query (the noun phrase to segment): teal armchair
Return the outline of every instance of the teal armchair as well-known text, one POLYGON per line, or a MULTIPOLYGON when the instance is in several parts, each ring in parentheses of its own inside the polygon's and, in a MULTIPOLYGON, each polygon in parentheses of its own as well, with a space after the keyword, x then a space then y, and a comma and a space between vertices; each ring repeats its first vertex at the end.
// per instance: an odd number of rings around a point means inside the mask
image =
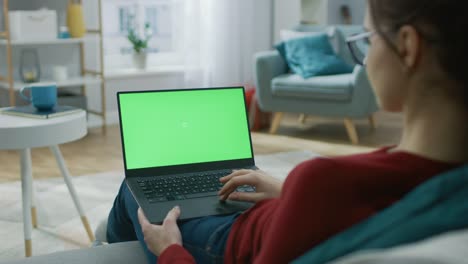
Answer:
MULTIPOLYGON (((324 76, 320 76, 304 79, 300 76, 291 72, 286 62, 277 51, 268 51, 257 53, 255 57, 255 73, 258 103, 262 110, 274 113, 270 133, 275 134, 281 121, 284 112, 335 118, 343 118, 350 139, 353 144, 359 144, 359 139, 352 119, 369 118, 371 125, 374 126, 373 114, 378 110, 377 104, 365 70, 362 66, 356 65, 346 44, 345 38, 352 34, 362 32, 361 26, 337 26, 330 40, 338 56, 354 67, 354 71, 349 74, 344 74, 324 76)), ((316 26, 297 26, 295 31, 312 32, 325 31, 326 27, 316 26)))

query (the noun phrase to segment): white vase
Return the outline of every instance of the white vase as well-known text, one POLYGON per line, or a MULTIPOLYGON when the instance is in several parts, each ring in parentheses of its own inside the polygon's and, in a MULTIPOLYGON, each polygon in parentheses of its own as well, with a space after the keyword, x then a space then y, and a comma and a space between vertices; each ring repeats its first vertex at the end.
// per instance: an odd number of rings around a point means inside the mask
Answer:
POLYGON ((133 62, 135 67, 139 69, 146 69, 147 63, 147 53, 145 52, 136 52, 134 53, 133 54, 133 62))

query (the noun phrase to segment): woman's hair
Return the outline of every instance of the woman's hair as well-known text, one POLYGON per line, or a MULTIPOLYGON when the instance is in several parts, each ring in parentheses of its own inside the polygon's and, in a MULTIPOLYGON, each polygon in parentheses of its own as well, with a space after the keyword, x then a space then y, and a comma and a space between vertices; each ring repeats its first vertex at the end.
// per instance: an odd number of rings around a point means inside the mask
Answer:
MULTIPOLYGON (((468 86, 468 73, 467 69, 468 57, 468 2, 457 0, 369 0, 370 13, 375 25, 377 31, 385 40, 389 46, 396 50, 396 48, 392 41, 392 37, 403 25, 412 25, 427 43, 433 47, 436 57, 442 68, 451 78, 457 81, 463 86, 468 86)), ((465 98, 468 98, 468 92, 465 92, 465 98)))

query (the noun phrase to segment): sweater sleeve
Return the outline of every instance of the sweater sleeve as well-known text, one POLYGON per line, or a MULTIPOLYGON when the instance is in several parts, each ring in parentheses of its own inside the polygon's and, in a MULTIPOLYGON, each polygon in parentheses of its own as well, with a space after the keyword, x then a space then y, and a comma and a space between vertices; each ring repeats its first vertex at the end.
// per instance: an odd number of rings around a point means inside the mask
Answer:
POLYGON ((352 181, 339 172, 340 170, 333 161, 326 159, 316 159, 297 166, 290 174, 286 180, 277 210, 264 234, 263 244, 260 251, 254 259, 254 263, 288 263, 329 237, 345 229, 357 220, 353 212, 361 210, 355 207, 357 201, 353 192, 352 181))
POLYGON ((181 246, 176 244, 174 244, 165 249, 158 258, 158 263, 163 264, 167 263, 188 264, 196 264, 195 259, 191 256, 189 252, 181 246))

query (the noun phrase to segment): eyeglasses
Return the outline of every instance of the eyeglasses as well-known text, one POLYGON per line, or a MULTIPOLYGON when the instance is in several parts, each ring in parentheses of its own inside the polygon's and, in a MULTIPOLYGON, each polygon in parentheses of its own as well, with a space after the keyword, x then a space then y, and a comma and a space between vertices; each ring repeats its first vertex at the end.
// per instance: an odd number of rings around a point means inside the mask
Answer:
POLYGON ((347 41, 348 48, 349 48, 353 58, 358 65, 365 66, 366 64, 367 54, 370 44, 370 39, 376 32, 372 31, 370 32, 366 32, 353 35, 347 38, 346 43, 347 41))

